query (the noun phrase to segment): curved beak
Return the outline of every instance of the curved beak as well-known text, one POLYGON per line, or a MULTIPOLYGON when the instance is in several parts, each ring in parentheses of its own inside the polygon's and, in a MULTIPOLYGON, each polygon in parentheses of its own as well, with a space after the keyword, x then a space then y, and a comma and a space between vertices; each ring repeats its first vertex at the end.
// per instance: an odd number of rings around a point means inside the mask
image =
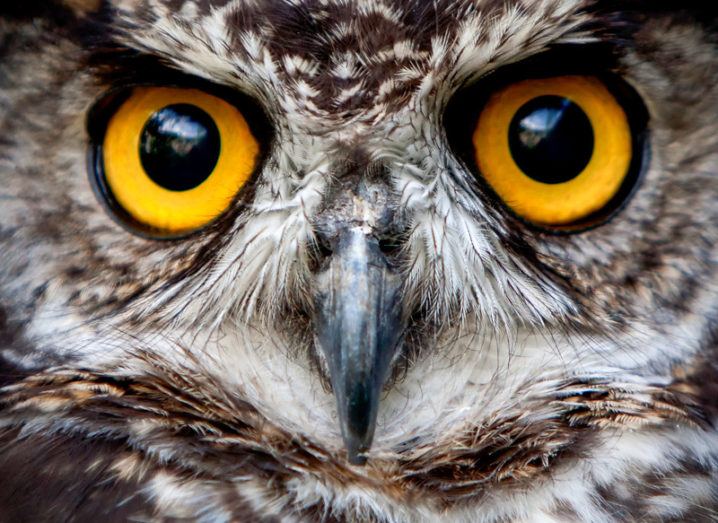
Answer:
POLYGON ((318 275, 314 324, 316 342, 325 356, 338 408, 341 429, 349 461, 354 464, 363 464, 367 460, 363 454, 371 447, 375 429, 380 396, 404 334, 400 296, 401 282, 399 276, 392 271, 376 240, 368 236, 357 227, 343 230, 327 268, 318 275))

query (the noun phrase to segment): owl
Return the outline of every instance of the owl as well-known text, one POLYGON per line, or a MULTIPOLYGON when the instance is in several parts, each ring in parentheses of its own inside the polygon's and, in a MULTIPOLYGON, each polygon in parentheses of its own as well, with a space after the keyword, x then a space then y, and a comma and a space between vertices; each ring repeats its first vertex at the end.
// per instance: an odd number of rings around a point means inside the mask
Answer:
POLYGON ((711 2, 644 0, 29 0, 0 6, 0 521, 373 522, 588 523, 718 521, 718 10, 711 2))

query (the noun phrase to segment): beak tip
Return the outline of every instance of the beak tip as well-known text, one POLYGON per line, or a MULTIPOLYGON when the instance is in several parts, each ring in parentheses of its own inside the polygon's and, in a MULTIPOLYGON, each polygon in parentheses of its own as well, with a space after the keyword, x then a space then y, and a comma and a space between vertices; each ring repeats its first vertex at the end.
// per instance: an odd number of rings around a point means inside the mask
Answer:
POLYGON ((357 411, 345 413, 342 420, 344 441, 344 446, 347 451, 347 458, 352 465, 364 465, 367 460, 366 454, 371 447, 374 436, 374 428, 376 421, 376 409, 378 402, 374 401, 372 406, 367 405, 357 411))
POLYGON ((367 456, 362 453, 354 452, 347 450, 347 458, 350 464, 358 466, 364 466, 367 461, 367 456))
POLYGON ((351 435, 345 438, 345 446, 347 454, 347 459, 350 464, 361 466, 365 465, 368 459, 366 455, 370 447, 371 443, 368 444, 357 437, 351 435))

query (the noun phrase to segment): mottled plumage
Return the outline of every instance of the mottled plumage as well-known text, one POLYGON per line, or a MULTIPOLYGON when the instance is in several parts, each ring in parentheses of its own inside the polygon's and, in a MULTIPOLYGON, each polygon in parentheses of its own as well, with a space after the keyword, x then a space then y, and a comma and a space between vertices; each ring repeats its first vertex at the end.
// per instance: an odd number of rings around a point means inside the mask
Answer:
POLYGON ((532 522, 715 521, 718 517, 718 169, 718 20, 716 9, 703 2, 539 0, 280 0, 69 0, 0 7, 0 386, 0 521, 435 521, 532 522), (611 71, 635 89, 648 112, 645 169, 634 195, 609 222, 569 234, 553 234, 520 222, 491 194, 449 142, 449 104, 510 69, 516 71, 536 60, 536 66, 611 71), (87 177, 91 145, 87 122, 93 105, 113 88, 139 83, 172 84, 189 79, 208 89, 224 88, 254 102, 266 115, 268 140, 259 170, 225 215, 207 229, 182 239, 158 240, 129 232, 104 208, 87 177), (401 300, 408 317, 406 339, 382 398, 374 441, 364 467, 347 462, 326 367, 312 333, 316 279, 333 238, 335 223, 361 215, 358 226, 374 235, 402 278, 401 300))

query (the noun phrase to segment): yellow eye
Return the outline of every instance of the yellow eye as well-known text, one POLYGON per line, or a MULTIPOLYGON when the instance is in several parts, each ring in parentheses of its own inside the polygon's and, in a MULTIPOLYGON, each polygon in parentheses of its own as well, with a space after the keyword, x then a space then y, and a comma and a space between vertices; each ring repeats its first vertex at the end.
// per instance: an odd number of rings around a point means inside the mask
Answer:
POLYGON ((227 209, 233 198, 255 170, 259 152, 259 145, 242 114, 236 107, 217 97, 196 89, 156 87, 137 87, 110 118, 102 143, 102 173, 106 187, 114 199, 132 219, 151 229, 173 234, 195 230, 210 223, 227 209))
POLYGON ((631 126, 627 114, 602 81, 595 77, 581 76, 561 76, 552 78, 524 80, 510 85, 493 94, 480 114, 473 136, 475 160, 483 177, 503 201, 519 216, 538 225, 559 226, 577 223, 601 210, 614 199, 623 186, 632 168, 634 148, 631 126))

